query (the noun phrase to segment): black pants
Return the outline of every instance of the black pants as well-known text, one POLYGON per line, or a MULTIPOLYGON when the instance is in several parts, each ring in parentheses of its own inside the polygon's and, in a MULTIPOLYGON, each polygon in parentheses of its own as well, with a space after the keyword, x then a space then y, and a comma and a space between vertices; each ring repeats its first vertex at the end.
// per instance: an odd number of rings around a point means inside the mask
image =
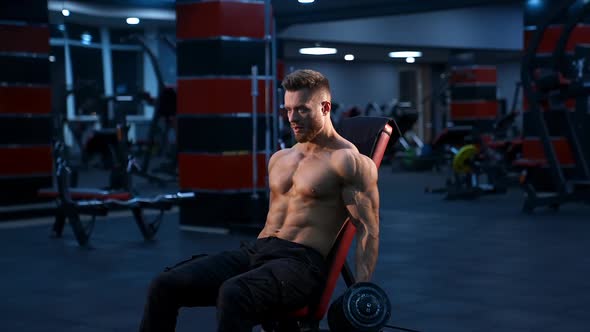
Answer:
POLYGON ((306 246, 273 237, 269 237, 242 244, 239 250, 223 252, 219 254, 203 257, 193 256, 191 260, 184 261, 158 275, 151 283, 140 331, 145 332, 167 332, 175 330, 177 317, 180 307, 217 306, 218 331, 228 331, 235 332, 246 331, 250 332, 254 326, 274 318, 276 313, 294 310, 302 307, 318 296, 327 276, 327 264, 320 253, 306 246))

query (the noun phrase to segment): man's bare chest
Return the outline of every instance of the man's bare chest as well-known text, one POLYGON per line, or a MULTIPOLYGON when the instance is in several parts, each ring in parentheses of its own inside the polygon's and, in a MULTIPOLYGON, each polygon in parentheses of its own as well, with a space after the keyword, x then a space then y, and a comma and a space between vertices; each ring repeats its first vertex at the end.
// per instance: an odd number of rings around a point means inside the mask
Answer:
POLYGON ((281 195, 292 195, 312 198, 333 197, 339 197, 340 185, 340 180, 338 176, 331 167, 328 159, 319 157, 294 158, 290 157, 279 161, 270 174, 269 183, 273 193, 281 195))

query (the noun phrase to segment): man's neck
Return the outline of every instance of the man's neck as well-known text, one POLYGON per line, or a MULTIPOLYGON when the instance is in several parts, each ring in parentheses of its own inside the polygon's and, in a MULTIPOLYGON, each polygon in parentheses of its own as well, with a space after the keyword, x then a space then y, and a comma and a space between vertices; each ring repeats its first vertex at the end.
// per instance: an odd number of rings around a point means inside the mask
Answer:
POLYGON ((331 123, 326 123, 326 126, 311 140, 302 144, 301 145, 304 153, 313 153, 317 151, 321 150, 327 147, 332 140, 337 136, 337 134, 334 128, 331 123))

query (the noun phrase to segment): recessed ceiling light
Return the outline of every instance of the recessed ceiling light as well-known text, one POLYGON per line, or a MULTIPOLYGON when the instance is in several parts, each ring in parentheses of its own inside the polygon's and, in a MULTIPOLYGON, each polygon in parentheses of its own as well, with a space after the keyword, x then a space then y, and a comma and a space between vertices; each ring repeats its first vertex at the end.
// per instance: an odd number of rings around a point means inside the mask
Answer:
POLYGON ((413 57, 407 57, 406 60, 407 63, 413 63, 415 62, 415 58, 413 57))
POLYGON ((70 11, 67 9, 62 9, 62 15, 68 17, 66 16, 70 16, 70 11))
POLYGON ((527 3, 528 6, 535 7, 540 7, 542 5, 542 1, 540 0, 528 0, 527 3))
POLYGON ((335 54, 337 53, 337 49, 335 48, 321 47, 311 47, 307 48, 303 48, 299 49, 299 53, 301 54, 310 55, 326 55, 335 54))
POLYGON ((316 0, 298 0, 299 3, 305 4, 309 4, 314 2, 316 0))
POLYGON ((353 54, 346 54, 344 57, 345 60, 348 61, 353 61, 355 57, 354 56, 353 54))
POLYGON ((403 58, 414 57, 414 58, 423 56, 422 55, 422 52, 418 51, 398 51, 394 52, 390 52, 388 55, 389 57, 394 58, 403 58))
POLYGON ((126 19, 126 23, 130 25, 135 25, 139 24, 140 20, 139 18, 135 17, 130 17, 126 19))

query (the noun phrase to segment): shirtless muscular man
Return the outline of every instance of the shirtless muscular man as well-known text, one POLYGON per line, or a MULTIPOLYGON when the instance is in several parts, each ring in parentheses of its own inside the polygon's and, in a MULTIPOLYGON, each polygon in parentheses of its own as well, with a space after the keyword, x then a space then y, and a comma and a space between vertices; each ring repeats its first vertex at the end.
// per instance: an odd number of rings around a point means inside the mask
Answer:
POLYGON ((270 204, 265 226, 255 241, 244 243, 237 249, 182 262, 158 275, 151 283, 140 331, 172 332, 175 328, 180 307, 217 306, 218 331, 251 331, 253 327, 274 316, 274 313, 295 310, 308 304, 324 285, 327 272, 326 258, 345 220, 349 215, 357 228, 357 243, 355 265, 357 281, 369 281, 374 270, 378 254, 379 236, 379 196, 377 184, 377 168, 371 159, 359 153, 356 147, 337 133, 330 119, 331 97, 329 82, 321 73, 311 70, 298 70, 286 76, 282 83, 285 90, 284 109, 297 143, 292 148, 281 150, 273 154, 268 165, 270 191, 270 204))

